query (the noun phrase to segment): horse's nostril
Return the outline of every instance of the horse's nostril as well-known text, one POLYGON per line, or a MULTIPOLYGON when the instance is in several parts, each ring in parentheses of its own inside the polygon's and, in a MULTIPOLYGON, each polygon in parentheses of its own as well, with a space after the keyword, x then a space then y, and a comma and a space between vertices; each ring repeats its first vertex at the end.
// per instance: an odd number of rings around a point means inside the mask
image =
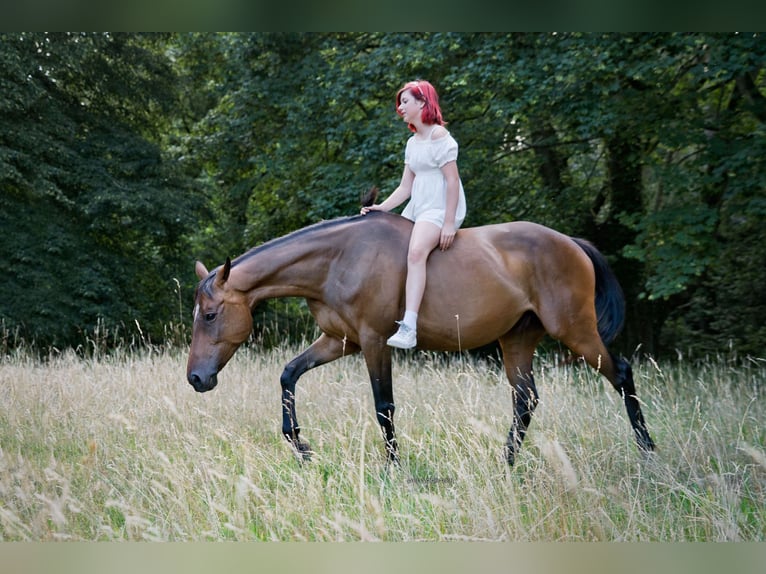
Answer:
POLYGON ((202 380, 200 376, 196 373, 192 373, 187 377, 189 383, 193 386, 195 390, 200 391, 202 388, 202 380))
POLYGON ((215 374, 209 377, 204 379, 196 372, 191 372, 187 377, 188 381, 193 387, 197 392, 205 392, 211 390, 216 386, 217 382, 217 378, 215 374))

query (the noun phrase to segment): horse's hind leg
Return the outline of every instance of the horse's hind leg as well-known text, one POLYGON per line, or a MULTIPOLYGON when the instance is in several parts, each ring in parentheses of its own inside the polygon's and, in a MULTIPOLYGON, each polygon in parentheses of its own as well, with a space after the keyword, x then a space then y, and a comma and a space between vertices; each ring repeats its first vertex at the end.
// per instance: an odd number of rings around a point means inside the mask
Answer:
POLYGON ((655 445, 648 432, 646 425, 637 396, 631 366, 625 358, 616 356, 610 353, 608 354, 614 366, 615 375, 613 379, 609 379, 615 389, 623 398, 629 419, 632 427, 634 431, 636 440, 640 449, 647 452, 655 450, 655 445))
POLYGON ((309 348, 289 362, 285 367, 280 379, 282 390, 282 434, 304 459, 310 458, 310 446, 299 439, 300 429, 297 419, 295 405, 295 395, 296 383, 300 376, 310 369, 332 361, 346 355, 350 355, 359 351, 359 347, 353 343, 322 334, 309 348))
POLYGON ((569 346, 571 350, 584 358, 586 362, 603 374, 610 382, 614 388, 623 398, 630 423, 635 435, 639 448, 644 451, 653 451, 655 447, 654 443, 648 432, 647 428, 636 393, 635 385, 631 366, 625 358, 616 356, 609 352, 603 344, 595 332, 591 343, 576 344, 569 346))
POLYGON ((532 371, 532 362, 535 348, 544 335, 544 331, 537 317, 530 313, 523 317, 511 331, 499 339, 506 374, 512 387, 514 399, 514 415, 506 446, 506 456, 508 464, 512 466, 515 461, 515 457, 524 439, 534 411, 538 403, 539 399, 532 371))

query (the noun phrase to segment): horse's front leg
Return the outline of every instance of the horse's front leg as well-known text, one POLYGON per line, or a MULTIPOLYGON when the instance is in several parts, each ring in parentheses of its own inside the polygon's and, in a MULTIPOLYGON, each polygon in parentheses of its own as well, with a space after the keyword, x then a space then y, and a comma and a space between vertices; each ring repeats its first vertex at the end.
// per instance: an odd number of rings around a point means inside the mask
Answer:
POLYGON ((310 446, 299 439, 300 429, 296 415, 295 394, 297 380, 307 371, 313 368, 327 363, 346 355, 354 354, 360 350, 356 344, 335 338, 323 333, 308 349, 293 359, 286 365, 280 378, 282 393, 282 434, 303 460, 309 460, 311 453, 310 446))
POLYGON ((388 463, 398 463, 397 444, 394 425, 394 418, 395 406, 393 397, 391 355, 391 349, 385 344, 386 340, 382 339, 364 347, 364 352, 372 387, 377 419, 380 425, 385 443, 388 463))
POLYGON ((508 437, 505 454, 508 465, 513 466, 517 454, 526 435, 534 411, 539 401, 538 394, 532 372, 532 363, 534 351, 544 332, 536 319, 530 319, 519 322, 515 328, 499 339, 503 355, 503 359, 506 375, 513 389, 514 405, 514 412, 512 425, 508 437))
POLYGON ((518 376, 513 383, 514 409, 514 413, 512 425, 510 429, 506 446, 506 459, 510 467, 514 465, 516 454, 517 454, 526 435, 534 411, 539 401, 536 387, 531 372, 523 376, 518 376))

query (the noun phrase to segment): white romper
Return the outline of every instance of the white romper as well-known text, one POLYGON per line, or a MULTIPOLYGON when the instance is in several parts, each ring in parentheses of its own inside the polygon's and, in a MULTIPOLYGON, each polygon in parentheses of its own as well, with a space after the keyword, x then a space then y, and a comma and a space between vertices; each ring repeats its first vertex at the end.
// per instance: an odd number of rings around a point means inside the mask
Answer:
MULTIPOLYGON (((446 205, 446 180, 440 169, 447 163, 458 159, 458 143, 448 132, 446 136, 432 140, 434 125, 427 139, 418 139, 413 135, 407 142, 405 150, 405 163, 415 173, 410 200, 402 212, 403 216, 413 221, 429 221, 441 228, 444 224, 446 205)), ((456 231, 462 224, 466 215, 466 203, 462 182, 459 182, 459 196, 455 219, 456 231)))

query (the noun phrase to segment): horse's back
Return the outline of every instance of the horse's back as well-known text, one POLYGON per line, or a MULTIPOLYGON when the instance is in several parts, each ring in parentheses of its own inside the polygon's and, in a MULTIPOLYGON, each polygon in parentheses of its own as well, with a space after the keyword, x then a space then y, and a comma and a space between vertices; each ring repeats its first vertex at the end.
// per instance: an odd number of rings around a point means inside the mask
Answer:
MULTIPOLYGON (((593 293, 595 284, 587 275, 592 269, 586 255, 567 235, 536 223, 520 221, 460 229, 452 247, 446 251, 435 249, 429 257, 426 289, 419 317, 419 343, 423 348, 442 349, 468 348, 488 344, 510 330, 529 310, 542 318, 557 309, 557 299, 572 300, 572 291, 583 291, 593 293)), ((413 223, 396 215, 374 212, 358 220, 352 218, 349 235, 343 235, 344 264, 340 266, 343 278, 335 283, 346 285, 342 299, 353 304, 349 311, 363 315, 366 323, 376 329, 393 328, 393 321, 400 318, 404 308, 404 287, 407 270, 407 247, 413 223)))
POLYGON ((560 275, 566 269, 586 271, 591 267, 587 257, 571 238, 553 229, 533 222, 518 221, 461 229, 455 241, 453 248, 445 252, 434 251, 431 257, 434 270, 439 267, 439 272, 448 274, 458 269, 462 276, 465 268, 473 270, 465 280, 475 283, 486 275, 488 279, 502 277, 526 289, 537 288, 536 282, 551 282, 551 275, 560 275))
MULTIPOLYGON (((446 251, 435 250, 429 257, 426 289, 419 315, 419 343, 426 348, 450 350, 482 346, 495 340, 511 329, 528 310, 537 314, 556 294, 544 285, 557 275, 554 266, 571 265, 570 260, 579 256, 577 246, 566 236, 549 228, 531 222, 511 222, 461 229, 450 249, 446 251)), ((402 285, 397 312, 403 311, 404 297, 402 285)), ((406 277, 406 266, 401 273, 406 277)))
POLYGON ((569 237, 562 233, 553 229, 537 223, 526 221, 514 221, 462 229, 459 233, 471 243, 491 244, 494 248, 507 253, 513 252, 523 257, 531 256, 554 249, 565 249, 576 246, 569 237))

